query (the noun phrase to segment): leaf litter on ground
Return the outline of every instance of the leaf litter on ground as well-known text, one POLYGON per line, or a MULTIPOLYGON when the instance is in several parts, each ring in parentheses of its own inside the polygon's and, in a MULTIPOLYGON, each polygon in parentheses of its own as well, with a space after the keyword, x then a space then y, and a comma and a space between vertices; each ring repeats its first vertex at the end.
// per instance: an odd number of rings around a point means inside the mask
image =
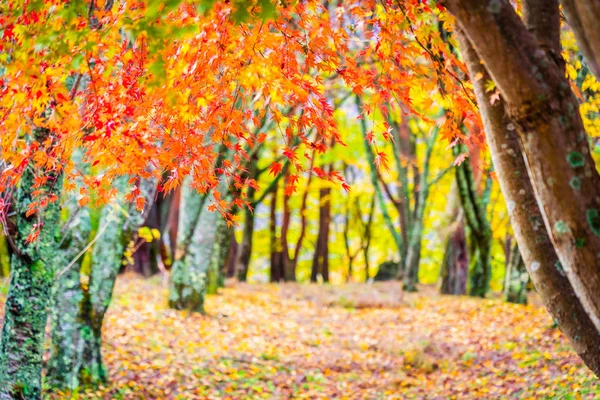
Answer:
POLYGON ((341 285, 265 284, 257 285, 235 284, 206 299, 207 316, 168 309, 166 304, 167 289, 160 278, 146 280, 132 274, 119 278, 103 332, 105 361, 111 378, 109 384, 75 393, 55 392, 48 398, 115 399, 402 399, 557 398, 597 398, 600 394, 596 379, 574 353, 543 307, 538 305, 520 306, 493 300, 438 295, 433 288, 423 287, 420 293, 402 294, 397 282, 341 285))

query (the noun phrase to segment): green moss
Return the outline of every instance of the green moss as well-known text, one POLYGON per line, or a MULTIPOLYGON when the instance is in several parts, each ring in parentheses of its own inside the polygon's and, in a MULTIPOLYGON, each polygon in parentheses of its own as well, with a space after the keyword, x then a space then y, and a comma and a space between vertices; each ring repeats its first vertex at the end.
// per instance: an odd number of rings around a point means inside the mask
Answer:
POLYGON ((555 264, 555 266, 559 273, 563 276, 565 276, 566 275, 561 263, 558 259, 555 264))
POLYGON ((597 209, 591 208, 593 209, 588 209, 586 213, 586 218, 591 230, 595 235, 600 237, 600 214, 597 209))
POLYGON ((560 220, 555 223, 554 226, 555 231, 559 234, 564 234, 569 232, 569 226, 564 221, 560 220))
POLYGON ((585 160, 584 156, 580 153, 575 151, 571 152, 567 155, 567 160, 571 166, 571 167, 576 168, 583 167, 585 164, 585 160))
POLYGON ((577 177, 573 177, 569 182, 569 184, 573 189, 578 190, 580 189, 581 185, 581 180, 577 177))

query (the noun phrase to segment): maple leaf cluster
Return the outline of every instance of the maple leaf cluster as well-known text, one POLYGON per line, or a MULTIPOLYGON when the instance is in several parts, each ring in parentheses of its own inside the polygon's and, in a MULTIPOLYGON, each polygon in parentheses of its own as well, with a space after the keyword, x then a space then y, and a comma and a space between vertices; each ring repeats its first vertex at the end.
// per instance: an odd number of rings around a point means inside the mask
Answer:
MULTIPOLYGON (((271 137, 291 166, 286 173, 286 193, 291 195, 301 174, 312 174, 348 186, 338 172, 305 167, 309 154, 326 152, 332 143, 345 143, 333 117, 335 100, 345 91, 364 97, 361 118, 368 118, 376 109, 385 115, 410 113, 432 124, 442 125, 441 136, 447 139, 465 138, 460 128, 467 120, 479 125, 470 91, 461 81, 467 73, 451 49, 455 39, 441 35, 452 30, 448 15, 419 2, 359 1, 328 8, 314 0, 276 5, 273 19, 260 18, 262 4, 247 3, 250 18, 240 23, 230 2, 216 2, 208 12, 189 2, 93 2, 86 7, 68 2, 45 1, 34 5, 28 1, 14 0, 0 5, 0 59, 2 63, 0 114, 1 160, 0 190, 4 192, 17 183, 23 169, 29 166, 40 171, 40 176, 49 171, 64 173, 66 189, 74 189, 76 177, 84 180, 79 195, 80 206, 93 199, 99 205, 116 195, 112 183, 118 175, 134 176, 133 180, 155 176, 164 192, 179 186, 185 176, 192 175, 193 187, 203 193, 215 191, 221 177, 239 194, 231 204, 222 199, 216 208, 222 211, 246 205, 243 189, 257 184, 245 174, 245 164, 256 147, 271 137), (431 109, 438 107, 455 111, 437 120, 431 119, 431 109), (29 132, 43 128, 50 132, 44 140, 33 140, 29 132), (74 150, 83 150, 83 161, 76 163, 71 158, 74 150)), ((390 127, 386 122, 374 127, 371 135, 382 134, 388 140, 390 127)), ((282 162, 275 160, 268 169, 273 176, 282 172, 282 162)), ((376 164, 387 167, 386 154, 377 151, 376 164)), ((144 202, 134 194, 127 197, 143 208, 144 202)), ((32 207, 41 207, 44 199, 39 198, 32 207)))

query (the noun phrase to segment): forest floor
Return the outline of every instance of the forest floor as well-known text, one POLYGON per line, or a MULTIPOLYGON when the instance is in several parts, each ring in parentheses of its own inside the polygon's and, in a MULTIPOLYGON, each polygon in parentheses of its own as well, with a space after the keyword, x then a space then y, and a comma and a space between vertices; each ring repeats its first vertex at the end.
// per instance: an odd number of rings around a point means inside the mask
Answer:
MULTIPOLYGON (((128 275, 119 278, 115 296, 106 321, 104 333, 104 355, 111 381, 108 385, 73 396, 77 398, 134 399, 286 399, 290 398, 329 399, 374 399, 415 398, 423 399, 508 398, 592 398, 600 396, 600 386, 575 355, 544 309, 536 305, 524 306, 506 304, 499 301, 435 295, 433 288, 425 288, 418 294, 399 294, 397 283, 332 286, 302 285, 235 285, 207 299, 207 316, 171 310, 166 307, 167 291, 161 278, 148 280, 128 275)), ((51 398, 70 398, 68 394, 56 394, 51 398)))

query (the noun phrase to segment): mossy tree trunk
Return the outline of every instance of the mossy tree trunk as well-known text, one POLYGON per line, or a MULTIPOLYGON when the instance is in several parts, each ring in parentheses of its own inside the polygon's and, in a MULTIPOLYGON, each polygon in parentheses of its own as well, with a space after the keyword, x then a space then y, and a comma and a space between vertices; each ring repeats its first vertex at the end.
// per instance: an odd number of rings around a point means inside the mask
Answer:
MULTIPOLYGON (((115 282, 122 265, 125 249, 134 232, 143 224, 144 218, 136 209, 134 203, 125 203, 123 197, 128 177, 117 178, 116 185, 120 192, 116 204, 105 206, 100 213, 99 230, 96 236, 92 254, 91 270, 87 276, 74 264, 59 277, 56 299, 57 308, 61 313, 53 325, 53 345, 52 356, 49 362, 48 379, 51 384, 63 388, 75 389, 81 386, 106 382, 108 378, 102 359, 102 328, 105 314, 111 302, 115 282)), ((147 209, 152 207, 157 183, 153 178, 140 180, 138 184, 141 194, 146 200, 147 209)), ((72 241, 72 248, 68 247, 68 252, 75 251, 75 247, 81 247, 83 238, 75 238, 78 229, 84 230, 84 226, 76 227, 66 240, 72 241)), ((85 218, 83 213, 80 218, 85 218)))
MULTIPOLYGON (((470 249, 470 283, 469 294, 473 296, 485 297, 488 291, 491 278, 491 252, 492 234, 486 210, 489 202, 491 183, 491 178, 487 176, 485 188, 481 195, 478 191, 470 162, 467 160, 455 167, 457 185, 463 211, 467 223, 470 249)), ((466 146, 458 143, 453 149, 454 156, 458 156, 466 151, 466 146)))
MULTIPOLYGON (((223 270, 227 257, 230 246, 231 238, 233 231, 232 227, 228 227, 225 219, 219 212, 215 212, 216 224, 212 247, 212 252, 208 269, 206 291, 207 294, 217 294, 219 288, 224 287, 224 282, 225 276, 223 270)), ((211 211, 205 210, 206 213, 211 211)))
POLYGON ((515 243, 510 250, 506 265, 506 270, 504 290, 505 301, 520 304, 527 305, 527 285, 529 281, 529 276, 519 250, 518 244, 515 243))
MULTIPOLYGON (((188 184, 182 189, 181 199, 177 253, 171 276, 169 299, 170 308, 204 313, 205 294, 216 294, 218 288, 224 285, 223 267, 226 261, 233 230, 227 226, 227 221, 219 212, 208 210, 213 195, 206 196, 201 195, 188 184)), ((226 186, 223 179, 217 188, 227 201, 231 200, 231 191, 226 186)))
MULTIPOLYGON (((45 195, 60 197, 62 186, 62 174, 56 171, 37 171, 30 165, 25 168, 13 201, 15 212, 16 235, 12 240, 15 247, 11 259, 11 279, 5 307, 4 321, 0 346, 0 399, 40 399, 42 387, 42 359, 45 328, 48 315, 48 301, 51 297, 55 265, 57 229, 60 218, 60 205, 58 201, 52 202, 28 216, 28 207, 34 200, 34 179, 38 175, 45 175, 48 179, 45 185, 35 189, 44 191, 45 195), (28 241, 28 236, 34 232, 40 222, 42 225, 36 240, 28 241)), ((50 133, 44 129, 36 129, 33 136, 36 141, 43 142, 50 133)))
POLYGON ((204 296, 210 252, 215 224, 215 213, 204 212, 207 196, 199 193, 189 185, 187 178, 181 190, 181 202, 179 208, 179 216, 176 254, 171 274, 169 293, 169 306, 174 309, 204 312, 204 296))
POLYGON ((80 268, 83 257, 76 259, 85 248, 88 243, 91 230, 91 222, 89 210, 85 208, 77 209, 76 200, 73 196, 67 206, 69 212, 68 225, 62 228, 65 232, 61 240, 61 244, 56 256, 57 273, 53 293, 54 304, 51 316, 51 338, 50 357, 47 364, 46 381, 53 387, 73 389, 79 387, 79 378, 77 369, 76 344, 80 331, 79 315, 84 296, 81 284, 80 268))

